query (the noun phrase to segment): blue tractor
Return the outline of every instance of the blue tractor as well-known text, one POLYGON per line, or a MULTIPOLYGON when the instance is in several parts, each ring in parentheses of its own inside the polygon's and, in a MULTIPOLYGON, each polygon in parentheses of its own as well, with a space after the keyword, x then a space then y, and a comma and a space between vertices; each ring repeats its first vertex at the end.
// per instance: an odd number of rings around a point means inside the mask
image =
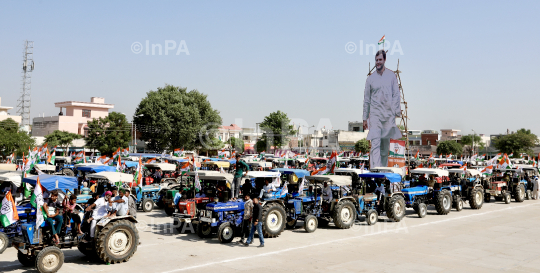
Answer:
POLYGON ((55 160, 56 172, 62 173, 63 174, 67 176, 75 176, 75 167, 72 163, 71 157, 67 157, 59 156, 61 157, 56 157, 55 160))
POLYGON ((402 191, 405 197, 406 205, 408 207, 412 207, 421 219, 427 215, 427 205, 434 205, 438 214, 441 215, 445 215, 449 213, 454 202, 458 201, 457 196, 452 194, 460 187, 457 185, 452 185, 449 179, 449 173, 447 170, 426 168, 418 168, 411 171, 411 178, 410 183, 411 187, 403 189, 402 191))
POLYGON ((221 243, 228 243, 232 241, 235 236, 241 235, 242 229, 242 224, 244 212, 244 201, 237 201, 219 202, 219 198, 216 197, 214 202, 206 204, 206 210, 199 210, 199 223, 197 226, 197 233, 200 238, 209 238, 213 233, 217 233, 218 238, 221 243))
MULTIPOLYGON (((18 250, 17 258, 23 266, 35 266, 40 273, 57 272, 62 266, 64 262, 64 255, 61 249, 77 247, 84 255, 96 257, 106 263, 120 263, 128 261, 136 252, 139 241, 138 231, 135 225, 137 221, 131 216, 103 218, 97 223, 95 233, 95 240, 89 242, 89 228, 83 228, 84 234, 79 236, 67 220, 63 225, 59 234, 60 240, 59 244, 54 244, 51 227, 46 220, 37 226, 35 218, 29 218, 25 223, 21 223, 21 236, 16 236, 12 241, 12 246, 18 250)), ((43 188, 50 192, 54 190, 68 194, 78 187, 77 179, 73 177, 49 175, 40 175, 23 179, 27 183, 35 187, 38 176, 43 188)), ((78 207, 79 213, 82 217, 82 208, 78 207)), ((86 219, 81 217, 85 224, 86 219)))

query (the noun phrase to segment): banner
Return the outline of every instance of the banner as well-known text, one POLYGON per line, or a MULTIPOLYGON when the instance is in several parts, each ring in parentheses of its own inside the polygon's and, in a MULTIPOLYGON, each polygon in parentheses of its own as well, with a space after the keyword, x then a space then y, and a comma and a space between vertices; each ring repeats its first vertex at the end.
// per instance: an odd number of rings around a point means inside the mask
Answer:
POLYGON ((404 168, 405 166, 405 141, 401 140, 397 140, 391 139, 390 141, 390 145, 388 161, 388 167, 395 167, 404 168))

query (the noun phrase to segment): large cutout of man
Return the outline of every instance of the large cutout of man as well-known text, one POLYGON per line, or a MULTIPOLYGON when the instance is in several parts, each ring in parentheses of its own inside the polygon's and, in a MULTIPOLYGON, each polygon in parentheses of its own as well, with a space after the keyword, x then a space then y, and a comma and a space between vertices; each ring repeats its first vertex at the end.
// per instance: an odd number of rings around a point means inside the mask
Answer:
POLYGON ((390 139, 400 139, 402 136, 400 131, 395 122, 395 118, 401 116, 400 99, 400 93, 396 76, 394 72, 387 68, 385 68, 386 54, 385 50, 379 50, 375 55, 376 71, 367 78, 364 93, 363 116, 363 126, 364 130, 369 130, 367 139, 371 141, 370 164, 370 168, 388 166, 388 162, 390 139))

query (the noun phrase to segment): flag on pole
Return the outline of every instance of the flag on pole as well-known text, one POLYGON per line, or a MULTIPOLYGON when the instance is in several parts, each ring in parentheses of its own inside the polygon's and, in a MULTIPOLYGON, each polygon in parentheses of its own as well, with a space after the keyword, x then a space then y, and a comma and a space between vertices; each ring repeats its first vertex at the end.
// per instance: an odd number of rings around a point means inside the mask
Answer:
POLYGON ((491 175, 493 171, 493 165, 491 165, 486 167, 480 172, 487 175, 491 175))
POLYGON ((44 202, 43 197, 43 193, 45 190, 41 185, 40 181, 39 176, 38 176, 30 202, 32 206, 36 208, 36 227, 38 227, 44 222, 47 217, 47 215, 44 210, 43 207, 44 202))
POLYGON ((305 176, 303 177, 298 189, 298 193, 301 195, 303 195, 303 191, 305 186, 305 180, 306 182, 305 176))
POLYGON ((384 44, 385 42, 385 36, 384 34, 380 40, 379 39, 378 45, 384 44))
POLYGON ((328 172, 327 167, 328 166, 324 166, 318 169, 311 173, 313 174, 310 175, 314 175, 319 174, 319 175, 326 174, 328 172))
POLYGON ((14 200, 12 196, 11 191, 8 191, 5 196, 1 204, 0 217, 0 222, 4 228, 9 226, 18 220, 19 220, 18 214, 14 200))
POLYGON ((337 153, 334 151, 333 151, 328 162, 329 169, 329 173, 334 173, 337 161, 337 153))
POLYGON ((142 167, 142 161, 140 156, 139 160, 135 177, 137 184, 141 191, 142 191, 143 182, 142 167))
POLYGON ((202 187, 201 186, 199 177, 197 169, 195 169, 195 180, 194 178, 195 188, 198 190, 196 191, 200 191, 202 187))

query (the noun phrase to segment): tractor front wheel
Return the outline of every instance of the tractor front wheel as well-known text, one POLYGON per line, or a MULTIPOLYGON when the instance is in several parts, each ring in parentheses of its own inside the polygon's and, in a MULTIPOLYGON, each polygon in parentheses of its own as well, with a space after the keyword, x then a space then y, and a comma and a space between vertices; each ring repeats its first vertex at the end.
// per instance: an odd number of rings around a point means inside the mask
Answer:
POLYGON ((207 238, 211 236, 212 234, 212 228, 208 223, 202 222, 197 225, 197 233, 200 238, 207 238))
POLYGON ((38 254, 36 258, 36 266, 37 270, 41 273, 49 273, 57 272, 62 266, 64 262, 64 255, 62 251, 57 247, 53 246, 49 246, 41 250, 38 254))
POLYGON ((146 198, 142 200, 141 206, 143 211, 146 212, 151 212, 153 210, 154 204, 153 200, 149 199, 150 198, 146 198))
POLYGON ((366 214, 366 220, 367 224, 371 226, 372 225, 376 224, 378 221, 378 214, 376 210, 372 209, 370 209, 366 214))
POLYGON ((427 214, 427 207, 425 203, 420 203, 419 205, 418 203, 417 213, 420 218, 425 218, 425 217, 427 214))
POLYGON ((226 222, 221 224, 218 229, 218 238, 221 243, 230 243, 234 238, 234 230, 230 223, 226 222))
POLYGON ((503 197, 505 204, 510 204, 511 200, 511 196, 510 193, 505 193, 503 197))
POLYGON ((305 218, 304 223, 304 229, 305 229, 307 233, 313 233, 317 228, 318 224, 317 217, 316 217, 312 215, 309 215, 305 218))
POLYGON ((526 192, 524 186, 522 185, 518 185, 516 188, 516 192, 514 197, 516 202, 523 202, 525 199, 526 192))
POLYGON ((456 210, 457 211, 461 211, 463 208, 463 201, 459 195, 457 198, 456 196, 456 199, 454 203, 454 207, 456 210))

